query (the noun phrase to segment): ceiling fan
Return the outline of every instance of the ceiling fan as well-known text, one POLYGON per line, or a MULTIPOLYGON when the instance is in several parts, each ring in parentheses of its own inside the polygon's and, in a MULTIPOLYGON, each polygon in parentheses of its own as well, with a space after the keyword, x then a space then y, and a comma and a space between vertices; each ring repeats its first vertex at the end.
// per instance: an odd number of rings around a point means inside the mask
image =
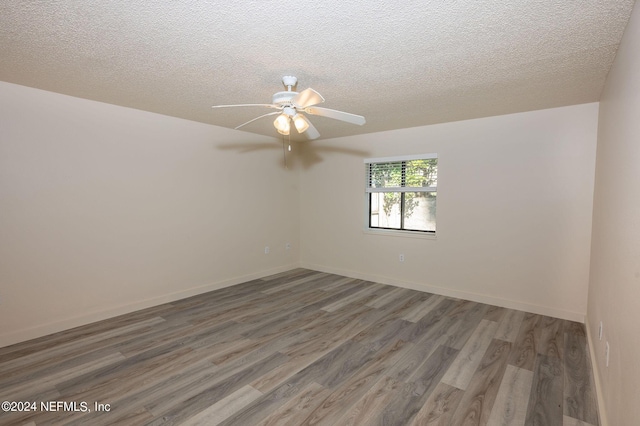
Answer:
POLYGON ((277 115, 273 125, 280 134, 289 135, 292 122, 298 133, 305 134, 308 139, 316 139, 321 135, 303 113, 331 118, 357 125, 362 125, 366 122, 363 116, 353 114, 345 112, 316 106, 325 100, 317 91, 308 88, 300 92, 291 91, 297 85, 297 78, 293 76, 284 76, 281 81, 288 90, 275 93, 272 98, 272 104, 253 104, 219 105, 212 106, 212 108, 245 107, 251 107, 255 106, 276 109, 276 111, 261 115, 236 127, 238 129, 264 117, 277 115))

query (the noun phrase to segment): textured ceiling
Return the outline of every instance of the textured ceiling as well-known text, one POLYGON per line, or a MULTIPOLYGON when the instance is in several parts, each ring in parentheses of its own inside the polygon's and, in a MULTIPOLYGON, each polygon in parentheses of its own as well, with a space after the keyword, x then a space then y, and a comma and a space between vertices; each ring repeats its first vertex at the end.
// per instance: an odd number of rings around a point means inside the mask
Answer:
MULTIPOLYGON (((298 77, 298 91, 311 86, 325 97, 324 107, 365 115, 368 123, 360 127, 317 116, 310 118, 324 138, 335 137, 597 101, 635 1, 631 0, 590 0, 432 1, 424 0, 386 1, 356 0, 200 1, 62 0, 32 1, 3 0, 0 4, 0 80, 71 95, 232 128, 270 110, 261 108, 211 109, 213 104, 270 103, 272 93, 283 90, 281 76, 291 74, 298 77)), ((271 117, 254 122, 242 130, 276 136, 271 117)))

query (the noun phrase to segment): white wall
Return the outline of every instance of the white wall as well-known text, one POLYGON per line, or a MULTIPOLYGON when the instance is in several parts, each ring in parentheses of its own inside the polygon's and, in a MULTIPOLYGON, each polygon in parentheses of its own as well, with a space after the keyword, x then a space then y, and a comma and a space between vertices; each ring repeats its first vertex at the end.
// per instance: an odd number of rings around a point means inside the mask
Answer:
POLYGON ((307 164, 313 164, 300 175, 301 219, 301 264, 306 267, 564 318, 583 321, 586 314, 598 108, 597 103, 574 106, 320 141, 307 144, 307 164), (429 153, 439 155, 437 214, 437 240, 365 233, 364 158, 429 153), (405 254, 405 263, 398 262, 399 253, 405 254))
POLYGON ((231 284, 298 266, 298 213, 297 172, 281 167, 282 149, 274 139, 0 82, 0 347, 12 343, 231 284), (293 243, 292 251, 284 251, 285 241, 293 243), (264 254, 265 245, 272 247, 269 256, 264 254), (240 147, 259 148, 241 153, 240 147))
POLYGON ((599 122, 595 192, 594 199, 592 257, 587 323, 597 367, 597 379, 604 405, 600 403, 601 411, 606 412, 609 425, 631 426, 639 424, 640 419, 640 291, 640 7, 636 4, 605 86, 601 100, 599 122), (605 355, 605 344, 608 340, 610 347, 610 365, 606 368, 605 355), (597 337, 600 320, 604 326, 603 340, 599 341, 597 337))

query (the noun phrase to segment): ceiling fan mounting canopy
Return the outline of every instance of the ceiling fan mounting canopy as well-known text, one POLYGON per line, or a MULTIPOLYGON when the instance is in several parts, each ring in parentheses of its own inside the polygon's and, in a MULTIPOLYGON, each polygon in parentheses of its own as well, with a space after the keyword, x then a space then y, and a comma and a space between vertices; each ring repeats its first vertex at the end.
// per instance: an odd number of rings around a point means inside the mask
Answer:
POLYGON ((297 77, 293 76, 283 76, 282 81, 284 85, 284 86, 288 87, 289 90, 297 84, 297 77))
POLYGON ((287 91, 276 92, 272 97, 272 104, 253 104, 219 105, 213 106, 213 108, 256 106, 272 108, 279 111, 264 114, 240 125, 234 129, 238 129, 261 118, 279 114, 273 123, 278 133, 289 136, 292 120, 298 133, 304 134, 310 139, 317 139, 321 135, 317 130, 302 113, 327 117, 362 126, 366 122, 364 117, 358 115, 316 106, 326 100, 318 92, 310 88, 297 92, 291 89, 297 85, 297 78, 293 76, 283 76, 282 83, 287 87, 287 91))

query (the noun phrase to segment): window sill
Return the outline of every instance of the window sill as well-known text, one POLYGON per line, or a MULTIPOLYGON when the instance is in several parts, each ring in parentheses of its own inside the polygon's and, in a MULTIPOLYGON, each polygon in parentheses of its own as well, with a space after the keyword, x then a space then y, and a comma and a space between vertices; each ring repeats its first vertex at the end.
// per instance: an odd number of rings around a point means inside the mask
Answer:
POLYGON ((436 240, 438 236, 434 233, 427 233, 416 231, 405 231, 385 229, 378 229, 367 228, 363 229, 363 234, 374 235, 397 236, 397 237, 414 238, 436 240))

